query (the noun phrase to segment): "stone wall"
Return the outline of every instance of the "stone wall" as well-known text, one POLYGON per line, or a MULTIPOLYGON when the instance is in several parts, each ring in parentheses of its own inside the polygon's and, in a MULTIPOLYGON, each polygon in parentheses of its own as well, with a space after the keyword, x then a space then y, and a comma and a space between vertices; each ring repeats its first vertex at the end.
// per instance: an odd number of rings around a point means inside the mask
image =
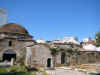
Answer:
POLYGON ((52 66, 52 60, 53 62, 52 58, 51 51, 50 53, 49 47, 46 46, 42 44, 36 44, 38 45, 34 45, 32 48, 32 64, 36 65, 36 64, 40 66, 47 67, 47 61, 49 57, 51 60, 51 68, 52 66))
POLYGON ((95 64, 100 63, 100 52, 96 51, 90 51, 92 52, 86 51, 85 52, 81 52, 81 54, 76 56, 78 56, 77 60, 78 58, 78 64, 95 64))
MULTIPOLYGON (((81 51, 79 55, 70 55, 70 57, 68 56, 66 52, 65 51, 66 55, 65 62, 66 65, 71 64, 69 65, 82 64, 100 64, 100 52, 96 51, 88 51, 90 52, 86 51, 82 51, 82 53, 81 51)), ((56 57, 56 64, 61 64, 61 53, 59 53, 56 57)))
MULTIPOLYGON (((69 55, 67 52, 67 51, 64 52, 66 56, 65 57, 65 63, 63 65, 65 64, 65 65, 69 65, 70 63, 70 65, 81 64, 93 64, 100 63, 100 52, 92 51, 80 51, 80 54, 76 55, 69 55)), ((33 46, 32 47, 32 64, 36 64, 46 67, 47 65, 47 60, 48 58, 52 58, 52 56, 48 46, 47 46, 43 44, 38 44, 33 46)), ((62 51, 58 53, 56 57, 56 64, 61 65, 63 64, 61 64, 61 57, 62 51)), ((66 48, 66 50, 68 49, 67 48, 71 45, 60 45, 60 47, 65 48, 66 48)), ((52 63, 53 63, 53 59, 52 59, 52 63)))
POLYGON ((16 61, 22 58, 23 58, 25 52, 25 48, 28 41, 21 41, 14 39, 2 39, 4 40, 0 40, 0 60, 4 59, 3 58, 3 53, 8 50, 14 50, 16 53, 16 61), (9 41, 12 41, 12 46, 9 46, 9 41))

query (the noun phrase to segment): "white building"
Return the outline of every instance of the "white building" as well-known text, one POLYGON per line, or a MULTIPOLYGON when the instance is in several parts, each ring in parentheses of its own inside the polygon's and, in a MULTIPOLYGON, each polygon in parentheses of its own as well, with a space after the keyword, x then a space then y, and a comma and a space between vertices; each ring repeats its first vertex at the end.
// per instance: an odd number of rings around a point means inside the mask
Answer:
POLYGON ((77 41, 79 40, 75 37, 64 37, 63 42, 64 43, 70 43, 77 44, 81 44, 77 41))
POLYGON ((92 41, 91 38, 87 38, 83 39, 83 44, 82 45, 84 50, 89 51, 100 51, 100 48, 98 47, 96 47, 96 43, 93 39, 92 41))
POLYGON ((37 43, 46 43, 46 41, 41 39, 40 40, 36 40, 37 43))
POLYGON ((87 44, 89 45, 84 45, 83 48, 88 51, 96 51, 96 49, 97 49, 95 45, 91 44, 87 44))
POLYGON ((83 42, 87 42, 91 41, 91 38, 87 37, 89 38, 85 38, 84 37, 83 42))
POLYGON ((61 40, 53 40, 52 43, 63 43, 63 41, 61 40))
POLYGON ((64 37, 64 39, 62 40, 53 40, 52 43, 69 43, 78 44, 79 45, 80 44, 77 39, 78 38, 72 37, 64 37))

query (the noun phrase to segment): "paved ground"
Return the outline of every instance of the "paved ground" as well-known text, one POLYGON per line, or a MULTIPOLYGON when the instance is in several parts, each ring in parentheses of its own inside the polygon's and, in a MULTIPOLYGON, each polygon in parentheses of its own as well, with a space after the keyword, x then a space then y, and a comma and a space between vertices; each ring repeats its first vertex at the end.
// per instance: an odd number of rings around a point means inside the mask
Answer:
POLYGON ((53 70, 49 70, 47 71, 49 75, 88 75, 82 72, 75 71, 63 69, 58 68, 60 69, 53 70))
POLYGON ((6 68, 12 65, 9 64, 11 63, 6 63, 2 62, 2 64, 0 61, 0 68, 3 68, 1 67, 6 68))

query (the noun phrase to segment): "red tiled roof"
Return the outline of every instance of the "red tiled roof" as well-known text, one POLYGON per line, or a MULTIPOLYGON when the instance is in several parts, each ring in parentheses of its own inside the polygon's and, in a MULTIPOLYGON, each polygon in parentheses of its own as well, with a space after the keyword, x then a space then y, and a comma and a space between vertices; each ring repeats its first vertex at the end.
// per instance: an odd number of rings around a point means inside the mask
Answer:
POLYGON ((97 43, 94 41, 90 41, 88 42, 83 42, 86 44, 91 44, 95 45, 97 43))

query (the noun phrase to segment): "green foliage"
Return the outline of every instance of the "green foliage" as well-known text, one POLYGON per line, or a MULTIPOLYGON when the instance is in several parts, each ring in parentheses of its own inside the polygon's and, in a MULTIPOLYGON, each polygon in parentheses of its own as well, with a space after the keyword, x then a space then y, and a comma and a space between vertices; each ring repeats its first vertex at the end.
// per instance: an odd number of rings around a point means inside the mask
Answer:
POLYGON ((99 31, 96 35, 96 45, 97 47, 100 46, 100 33, 99 31))
POLYGON ((25 67, 26 66, 22 66, 18 65, 20 66, 12 66, 8 68, 0 68, 0 75, 36 75, 36 71, 27 71, 25 67))
POLYGON ((67 48, 58 47, 50 48, 51 53, 54 57, 55 56, 59 53, 57 52, 65 52, 71 55, 79 54, 77 55, 81 54, 80 53, 79 49, 76 47, 77 48, 73 48, 71 45, 71 48, 65 49, 67 48))
POLYGON ((55 56, 58 54, 58 48, 50 48, 51 53, 54 57, 55 56))
POLYGON ((7 68, 0 68, 0 73, 4 73, 9 71, 8 70, 7 68))
POLYGON ((68 49, 70 50, 67 50, 67 53, 71 55, 73 55, 73 51, 74 52, 72 49, 68 49))
POLYGON ((60 53, 61 52, 65 52, 66 50, 66 49, 58 47, 60 53))
POLYGON ((14 73, 12 74, 14 75, 28 75, 27 72, 16 72, 14 73))
POLYGON ((97 75, 94 73, 89 73, 89 75, 97 75))
POLYGON ((26 68, 24 67, 26 66, 12 66, 9 68, 10 72, 27 72, 26 68))
POLYGON ((16 72, 12 75, 36 75, 36 72, 16 72))

